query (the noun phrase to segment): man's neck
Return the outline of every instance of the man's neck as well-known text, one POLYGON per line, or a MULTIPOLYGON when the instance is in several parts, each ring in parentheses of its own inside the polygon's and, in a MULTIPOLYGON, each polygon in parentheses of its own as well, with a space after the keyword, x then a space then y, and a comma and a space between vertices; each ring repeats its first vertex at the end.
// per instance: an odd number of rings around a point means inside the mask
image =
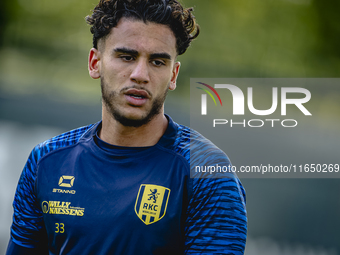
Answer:
POLYGON ((124 126, 113 118, 107 112, 103 112, 102 121, 102 127, 99 134, 100 139, 110 144, 119 146, 132 147, 141 147, 152 146, 156 144, 165 132, 168 125, 168 121, 163 112, 154 117, 150 122, 140 127, 128 127, 124 126))

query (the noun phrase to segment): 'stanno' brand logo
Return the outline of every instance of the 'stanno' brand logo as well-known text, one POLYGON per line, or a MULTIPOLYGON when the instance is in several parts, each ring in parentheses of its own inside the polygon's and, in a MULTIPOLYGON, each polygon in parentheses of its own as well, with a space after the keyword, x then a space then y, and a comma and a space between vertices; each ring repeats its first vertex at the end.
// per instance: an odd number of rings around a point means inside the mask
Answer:
MULTIPOLYGON (((69 188, 73 187, 75 179, 75 177, 74 176, 70 176, 64 175, 59 178, 59 182, 58 183, 59 187, 69 188)), ((76 192, 75 190, 65 189, 53 188, 53 190, 52 192, 56 193, 71 194, 75 194, 76 192)))
POLYGON ((73 176, 68 176, 64 175, 60 177, 58 185, 61 187, 72 187, 74 183, 75 177, 73 176))

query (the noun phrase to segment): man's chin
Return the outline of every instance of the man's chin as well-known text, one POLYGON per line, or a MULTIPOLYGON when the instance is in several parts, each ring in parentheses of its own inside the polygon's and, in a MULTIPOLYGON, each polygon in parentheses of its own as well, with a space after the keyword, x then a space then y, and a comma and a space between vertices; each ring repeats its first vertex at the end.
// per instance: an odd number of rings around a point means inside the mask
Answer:
POLYGON ((148 114, 147 116, 142 116, 128 115, 124 115, 113 113, 113 115, 114 119, 124 126, 129 127, 140 127, 149 123, 155 116, 156 115, 152 115, 148 114))
POLYGON ((160 114, 163 113, 163 106, 166 94, 166 92, 163 97, 160 97, 153 101, 151 107, 127 107, 121 108, 114 104, 112 104, 113 100, 109 100, 109 98, 103 96, 103 100, 108 112, 110 112, 112 117, 118 122, 127 127, 140 127, 149 123, 153 119, 160 114))

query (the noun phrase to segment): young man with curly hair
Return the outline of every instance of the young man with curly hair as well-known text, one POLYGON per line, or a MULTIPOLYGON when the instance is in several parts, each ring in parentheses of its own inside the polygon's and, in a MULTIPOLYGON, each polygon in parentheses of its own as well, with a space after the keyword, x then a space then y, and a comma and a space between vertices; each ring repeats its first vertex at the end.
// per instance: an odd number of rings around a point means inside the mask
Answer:
POLYGON ((199 28, 192 14, 192 9, 185 9, 175 0, 101 0, 87 19, 93 35, 93 46, 89 55, 89 75, 95 79, 100 79, 102 94, 102 118, 100 122, 70 131, 39 144, 32 151, 20 178, 13 205, 14 214, 7 254, 202 254, 244 254, 247 225, 244 189, 236 176, 230 174, 224 178, 207 178, 197 175, 190 175, 192 165, 231 165, 228 157, 209 141, 195 131, 174 122, 169 116, 164 114, 164 103, 168 90, 175 90, 180 64, 176 60, 177 56, 184 53, 192 40, 198 36, 199 28))

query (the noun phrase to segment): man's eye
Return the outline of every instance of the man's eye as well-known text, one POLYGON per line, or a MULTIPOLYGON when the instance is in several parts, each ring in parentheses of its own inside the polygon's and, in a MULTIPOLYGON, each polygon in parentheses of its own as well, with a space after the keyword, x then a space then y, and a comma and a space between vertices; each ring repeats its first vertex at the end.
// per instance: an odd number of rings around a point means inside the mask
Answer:
POLYGON ((153 60, 152 63, 153 64, 156 66, 161 66, 166 64, 162 61, 158 60, 153 60))
POLYGON ((119 57, 125 61, 132 61, 134 58, 131 56, 121 56, 119 57))

